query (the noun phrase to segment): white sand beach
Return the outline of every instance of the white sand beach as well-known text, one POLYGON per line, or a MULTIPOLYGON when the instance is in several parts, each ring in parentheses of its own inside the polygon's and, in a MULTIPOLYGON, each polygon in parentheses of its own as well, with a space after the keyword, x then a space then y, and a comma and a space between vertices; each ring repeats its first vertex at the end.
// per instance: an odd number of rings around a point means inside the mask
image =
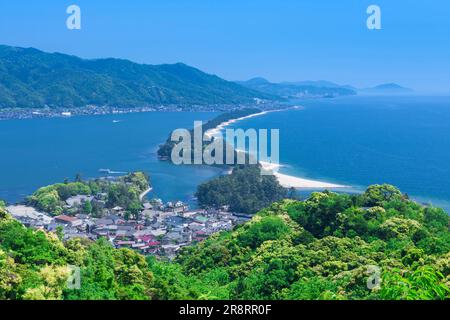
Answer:
POLYGON ((309 189, 329 189, 344 188, 348 188, 348 186, 319 181, 301 178, 284 174, 278 172, 279 168, 283 166, 277 164, 269 163, 260 161, 262 168, 267 171, 272 171, 273 174, 278 180, 281 185, 286 188, 291 188, 302 189, 300 188, 309 189))
POLYGON ((252 118, 264 115, 270 113, 274 112, 278 112, 295 109, 301 109, 304 107, 300 106, 294 106, 294 107, 283 109, 271 110, 265 111, 258 113, 253 114, 239 118, 230 120, 222 123, 215 128, 209 130, 204 134, 210 138, 213 137, 222 137, 221 132, 228 126, 237 122, 251 118, 252 118))
MULTIPOLYGON (((276 176, 282 186, 287 188, 306 189, 327 189, 348 188, 348 186, 313 180, 306 179, 288 175, 279 173, 279 169, 282 165, 259 161, 265 171, 272 171, 273 175, 276 176)), ((296 106, 294 107, 285 109, 265 111, 258 113, 235 119, 230 120, 222 123, 215 128, 207 131, 205 135, 209 137, 222 137, 222 131, 228 126, 237 122, 247 119, 264 115, 271 112, 278 112, 287 110, 298 109, 303 109, 303 106, 296 106)), ((227 173, 231 174, 231 170, 227 173)), ((244 152, 240 151, 236 150, 239 152, 244 152)))
POLYGON ((318 181, 305 179, 278 173, 273 174, 277 177, 280 183, 283 187, 301 189, 301 188, 310 189, 327 189, 344 188, 348 188, 347 186, 329 183, 318 181))
POLYGON ((152 191, 153 189, 154 188, 150 187, 149 188, 140 194, 139 197, 140 201, 142 202, 146 195, 152 191))
POLYGON ((235 119, 230 120, 222 123, 215 128, 213 129, 208 130, 205 134, 207 136, 211 138, 212 137, 216 137, 221 136, 221 132, 228 126, 234 123, 247 119, 263 115, 268 113, 272 111, 265 111, 259 113, 253 114, 243 117, 235 119))

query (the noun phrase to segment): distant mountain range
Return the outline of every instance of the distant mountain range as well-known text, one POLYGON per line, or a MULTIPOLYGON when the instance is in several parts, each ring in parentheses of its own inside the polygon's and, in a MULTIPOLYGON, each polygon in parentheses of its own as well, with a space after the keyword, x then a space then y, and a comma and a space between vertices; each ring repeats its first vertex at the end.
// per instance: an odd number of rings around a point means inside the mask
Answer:
POLYGON ((362 89, 358 90, 359 93, 364 94, 387 95, 392 94, 410 94, 414 92, 414 90, 400 86, 400 85, 393 83, 390 83, 386 84, 382 84, 375 87, 371 88, 362 89))
POLYGON ((258 99, 275 99, 270 95, 259 92, 222 79, 181 63, 168 65, 147 65, 134 63, 128 60, 112 59, 85 60, 77 57, 58 53, 47 53, 31 48, 20 48, 0 45, 0 108, 23 108, 62 107, 67 108, 91 105, 121 107, 140 107, 164 104, 193 105, 201 105, 251 103, 258 99))
POLYGON ((181 63, 160 65, 148 65, 135 63, 127 60, 109 58, 105 59, 88 60, 59 53, 48 53, 32 48, 22 48, 0 45, 0 108, 71 108, 88 106, 131 107, 143 107, 161 105, 170 105, 185 106, 250 104, 264 100, 279 100, 312 97, 332 97, 365 94, 381 95, 386 94, 405 94, 414 92, 397 84, 385 84, 372 88, 358 89, 348 85, 344 86, 328 81, 309 81, 273 83, 263 78, 256 78, 246 81, 231 82, 181 63))
POLYGON ((247 81, 236 82, 245 87, 272 95, 280 96, 288 99, 310 97, 332 97, 341 96, 356 95, 357 93, 355 90, 326 81, 314 81, 292 82, 273 83, 263 78, 254 78, 247 81))
POLYGON ((333 82, 323 80, 315 81, 307 81, 289 82, 273 83, 263 78, 259 77, 244 81, 238 81, 237 83, 248 88, 269 94, 276 95, 286 98, 319 97, 332 97, 353 95, 360 94, 369 95, 409 94, 414 92, 412 89, 406 88, 394 83, 382 84, 372 88, 367 88, 361 89, 348 85, 340 85, 333 82))

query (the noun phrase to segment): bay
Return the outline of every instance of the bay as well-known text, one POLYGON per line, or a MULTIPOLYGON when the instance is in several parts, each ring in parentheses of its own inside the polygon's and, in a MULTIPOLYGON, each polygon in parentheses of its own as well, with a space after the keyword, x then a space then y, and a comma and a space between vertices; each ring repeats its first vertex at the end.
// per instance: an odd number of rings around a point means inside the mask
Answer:
POLYGON ((178 166, 158 160, 156 154, 159 144, 163 143, 174 129, 182 128, 191 129, 196 120, 206 121, 216 116, 218 113, 204 112, 151 112, 93 116, 83 116, 67 118, 56 118, 0 121, 0 198, 12 203, 20 201, 40 187, 62 181, 66 178, 73 179, 78 172, 85 178, 92 178, 105 175, 98 170, 108 169, 118 173, 142 170, 150 175, 154 190, 148 197, 158 196, 167 201, 179 200, 191 202, 198 184, 221 174, 221 170, 210 167, 178 166))
MULTIPOLYGON (((450 97, 359 97, 295 101, 304 108, 269 113, 234 123, 230 128, 280 129, 280 151, 281 173, 304 178, 324 181, 351 186, 351 192, 361 192, 370 184, 388 183, 398 186, 401 190, 420 202, 431 203, 450 211, 450 97)), ((213 167, 175 166, 167 162, 160 162, 156 156, 158 145, 164 141, 172 130, 179 128, 191 128, 196 120, 208 121, 218 113, 151 112, 143 113, 44 119, 0 121, 0 198, 12 203, 22 200, 39 187, 73 178, 78 172, 85 178, 103 176, 99 169, 109 169, 116 172, 128 172, 142 170, 150 174, 154 191, 148 197, 161 197, 164 201, 180 200, 195 204, 192 200, 198 184, 222 174, 222 170, 213 167)))

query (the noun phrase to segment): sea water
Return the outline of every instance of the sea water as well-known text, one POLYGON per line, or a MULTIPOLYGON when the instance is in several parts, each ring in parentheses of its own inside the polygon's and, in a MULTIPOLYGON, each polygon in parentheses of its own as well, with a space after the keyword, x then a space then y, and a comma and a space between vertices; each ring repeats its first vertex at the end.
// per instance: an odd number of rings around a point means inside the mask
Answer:
POLYGON ((182 128, 191 129, 195 120, 206 121, 215 117, 218 113, 196 112, 189 113, 181 112, 150 112, 96 116, 83 116, 67 118, 56 118, 0 121, 0 199, 13 203, 20 201, 40 187, 55 183, 62 182, 67 178, 72 181, 77 173, 87 179, 106 175, 100 169, 110 170, 118 174, 140 170, 147 172, 150 176, 153 190, 149 197, 157 196, 166 201, 180 200, 190 202, 199 183, 221 174, 221 170, 210 167, 178 166, 157 160, 157 147, 166 140, 174 129, 182 128))
POLYGON ((304 108, 271 113, 232 124, 233 128, 280 129, 280 153, 281 173, 311 179, 331 182, 351 186, 353 190, 362 191, 369 185, 387 183, 392 184, 419 201, 443 207, 450 211, 450 97, 429 97, 407 96, 386 97, 358 96, 344 98, 295 101, 304 108))

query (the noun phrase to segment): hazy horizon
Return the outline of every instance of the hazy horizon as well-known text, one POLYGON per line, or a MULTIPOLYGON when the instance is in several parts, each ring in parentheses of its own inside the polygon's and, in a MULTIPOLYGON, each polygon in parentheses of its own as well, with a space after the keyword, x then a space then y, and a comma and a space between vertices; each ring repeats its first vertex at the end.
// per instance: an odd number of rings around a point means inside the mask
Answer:
POLYGON ((419 0, 393 2, 385 0, 355 2, 350 0, 339 1, 323 0, 311 2, 287 0, 281 4, 274 0, 210 2, 203 0, 195 0, 188 3, 178 0, 170 1, 137 1, 132 4, 120 0, 113 3, 105 0, 91 1, 83 0, 54 2, 45 0, 34 4, 20 0, 13 2, 1 2, 0 7, 0 44, 23 47, 33 47, 46 52, 59 52, 90 59, 109 57, 127 59, 138 63, 157 64, 181 62, 231 81, 240 81, 262 76, 272 82, 316 81, 324 80, 365 89, 386 83, 395 83, 422 93, 450 93, 450 43, 447 38, 450 33, 450 3, 440 0, 425 5, 419 0), (73 3, 81 7, 82 13, 82 30, 68 30, 65 25, 67 17, 66 8, 73 3), (382 14, 382 30, 369 30, 366 26, 367 15, 366 10, 370 4, 379 4, 382 14))

